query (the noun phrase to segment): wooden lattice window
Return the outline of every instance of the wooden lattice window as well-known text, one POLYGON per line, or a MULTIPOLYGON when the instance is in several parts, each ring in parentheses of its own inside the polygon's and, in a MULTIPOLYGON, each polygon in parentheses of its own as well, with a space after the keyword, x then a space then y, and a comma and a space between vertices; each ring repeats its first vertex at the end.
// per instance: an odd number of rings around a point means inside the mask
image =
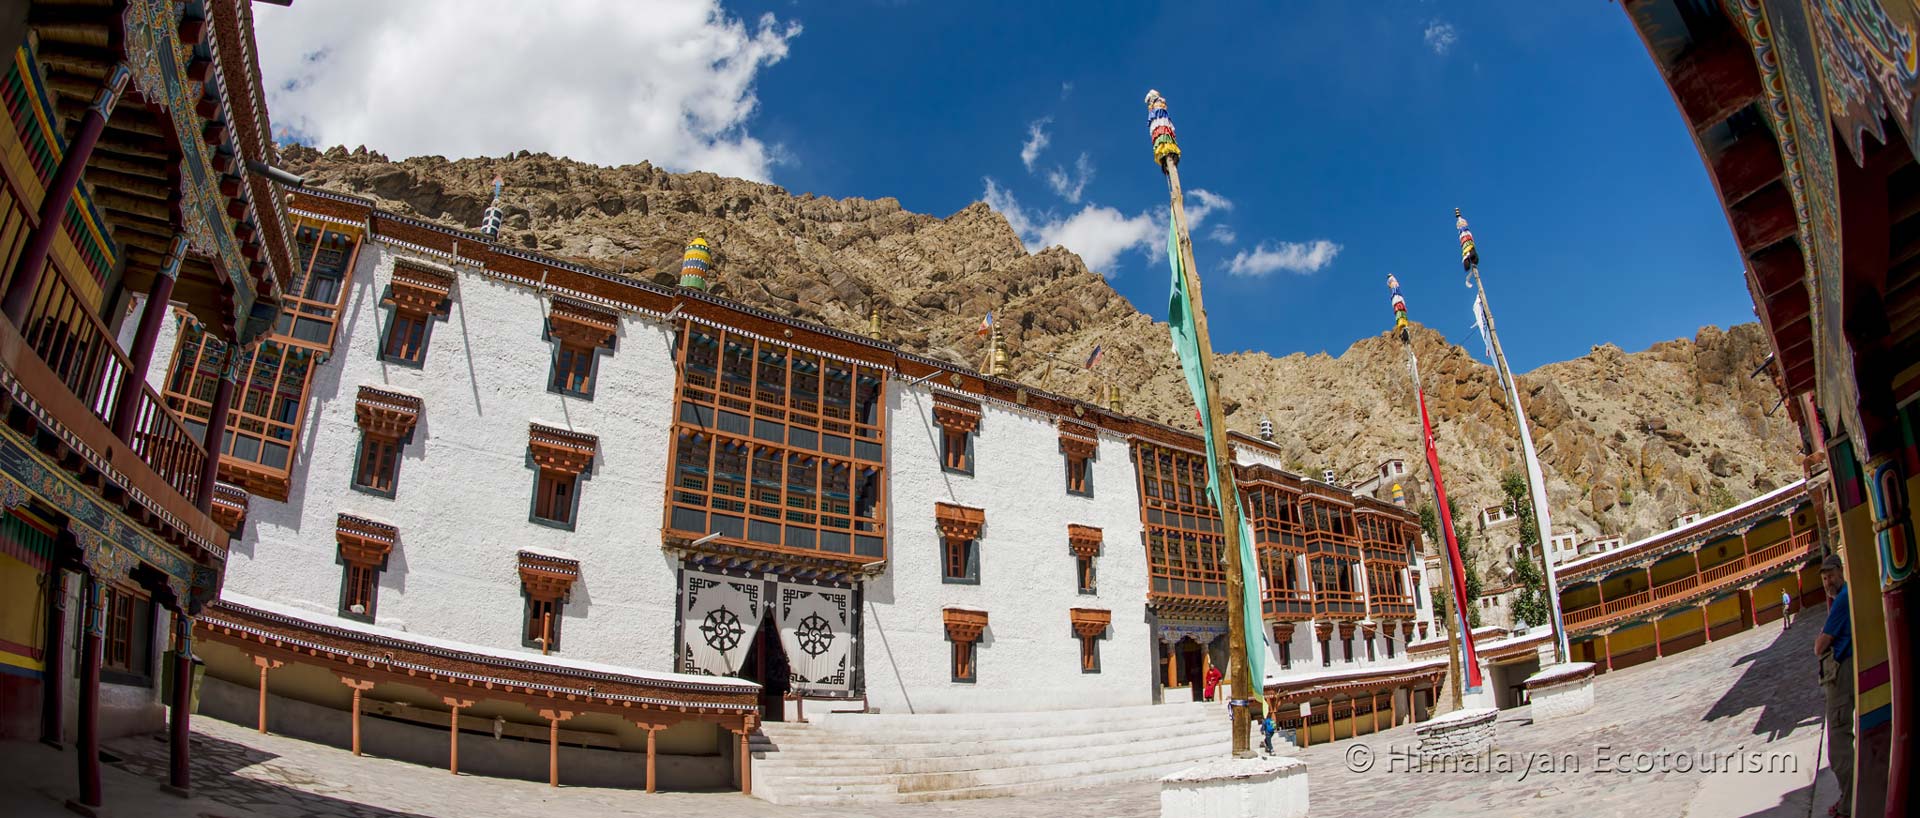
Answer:
POLYGON ((526 620, 523 641, 534 646, 540 646, 549 651, 558 650, 558 629, 560 600, 554 599, 540 599, 528 598, 525 606, 526 620))
POLYGON ((107 614, 103 653, 106 667, 124 671, 133 671, 134 613, 135 599, 131 593, 110 586, 107 590, 107 614))
POLYGON ((343 585, 341 606, 342 614, 365 618, 371 620, 375 614, 374 606, 376 595, 378 567, 349 562, 345 567, 343 585))
POLYGON ((1218 515, 1207 495, 1205 456, 1139 441, 1136 445, 1135 459, 1140 477, 1140 494, 1150 577, 1149 598, 1162 601, 1225 601, 1225 575, 1220 558, 1224 540, 1218 515))
POLYGON ((948 608, 943 611, 943 618, 949 640, 952 646, 952 681, 963 683, 973 683, 977 680, 976 652, 977 643, 987 624, 987 612, 967 609, 948 608))
POLYGON ((303 223, 295 231, 295 249, 300 271, 282 295, 282 311, 276 330, 280 340, 322 351, 330 351, 335 338, 341 300, 347 289, 360 245, 359 234, 303 223))
MULTIPOLYGON (((282 501, 286 500, 293 451, 297 448, 312 371, 312 354, 308 349, 289 346, 270 339, 242 353, 235 365, 240 377, 236 380, 222 452, 222 478, 263 496, 282 501)), ((187 320, 182 327, 163 395, 169 407, 182 414, 189 428, 202 439, 219 379, 223 345, 207 336, 200 324, 187 320)))
POLYGON ((392 318, 382 348, 382 358, 390 362, 420 365, 424 363, 429 324, 429 320, 424 314, 396 313, 392 318))
POLYGON ((718 533, 727 544, 832 556, 866 564, 886 559, 884 370, 739 333, 688 322, 680 328, 677 418, 667 526, 669 534, 691 540, 718 533))
POLYGON ((529 449, 535 464, 536 478, 530 520, 571 530, 575 524, 578 506, 578 487, 582 476, 590 467, 597 453, 597 437, 533 423, 529 432, 529 449))
POLYGON ((397 475, 399 447, 398 441, 363 433, 359 453, 355 485, 373 492, 391 496, 394 492, 397 475))

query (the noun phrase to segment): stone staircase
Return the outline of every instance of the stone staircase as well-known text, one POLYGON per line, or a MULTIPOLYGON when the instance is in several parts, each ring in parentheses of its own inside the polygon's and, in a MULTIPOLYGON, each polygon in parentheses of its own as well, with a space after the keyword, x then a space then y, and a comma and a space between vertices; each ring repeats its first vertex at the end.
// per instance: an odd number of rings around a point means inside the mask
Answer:
POLYGON ((1043 792, 1151 779, 1230 752, 1230 729, 1225 704, 1213 703, 1017 713, 895 715, 842 713, 816 717, 808 724, 764 723, 752 743, 754 794, 772 803, 822 805, 940 801, 1043 792))

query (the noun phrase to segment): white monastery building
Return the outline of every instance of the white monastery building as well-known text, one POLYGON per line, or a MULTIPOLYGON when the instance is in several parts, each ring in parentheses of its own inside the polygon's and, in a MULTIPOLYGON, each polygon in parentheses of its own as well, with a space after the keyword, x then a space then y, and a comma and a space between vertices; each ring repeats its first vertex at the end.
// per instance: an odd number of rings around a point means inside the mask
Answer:
MULTIPOLYGON (((203 711, 311 739, 489 774, 632 786, 713 787, 749 786, 757 732, 767 722, 926 714, 1148 707, 1205 698, 1210 668, 1225 668, 1225 589, 1219 520, 1207 499, 1199 436, 908 353, 881 341, 769 314, 705 293, 706 247, 689 247, 689 286, 674 288, 613 276, 376 209, 357 198, 310 189, 289 198, 300 267, 273 340, 233 359, 232 419, 223 448, 221 519, 235 534, 222 599, 204 612, 195 647, 207 666, 203 711)), ((1264 695, 1301 741, 1327 741, 1428 715, 1445 661, 1409 658, 1408 643, 1436 638, 1415 516, 1391 502, 1285 472, 1273 444, 1235 434, 1233 452, 1261 566, 1269 674, 1264 695)), ((192 425, 208 417, 228 350, 182 312, 164 330, 149 381, 192 425)))

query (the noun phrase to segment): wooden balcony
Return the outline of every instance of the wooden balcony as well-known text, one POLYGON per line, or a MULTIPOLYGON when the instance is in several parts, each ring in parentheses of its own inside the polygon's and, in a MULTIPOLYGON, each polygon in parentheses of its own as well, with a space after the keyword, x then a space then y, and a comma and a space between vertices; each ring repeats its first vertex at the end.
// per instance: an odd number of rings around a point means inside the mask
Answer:
POLYGON ((1373 594, 1369 600, 1373 618, 1393 620, 1410 619, 1414 616, 1414 603, 1411 596, 1390 594, 1373 594))
POLYGON ((1612 623, 1636 618, 1688 600, 1709 596, 1809 557, 1813 542, 1812 532, 1804 532, 1791 538, 1708 569, 1655 587, 1596 605, 1563 612, 1567 628, 1576 631, 1590 630, 1612 623))
POLYGON ((1264 617, 1269 620, 1282 622, 1293 621, 1310 621, 1313 615, 1312 595, 1308 592, 1282 588, 1266 589, 1262 603, 1264 617))
POLYGON ((1358 592, 1331 590, 1316 590, 1313 594, 1313 605, 1316 618, 1326 619, 1357 620, 1364 618, 1366 614, 1366 602, 1364 596, 1358 592))

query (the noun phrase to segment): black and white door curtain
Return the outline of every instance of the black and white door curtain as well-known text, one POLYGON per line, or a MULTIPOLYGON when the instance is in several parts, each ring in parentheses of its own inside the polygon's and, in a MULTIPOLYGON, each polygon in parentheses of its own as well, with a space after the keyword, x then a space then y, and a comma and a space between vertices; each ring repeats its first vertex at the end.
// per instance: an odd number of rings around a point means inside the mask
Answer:
POLYGON ((803 690, 850 690, 854 614, 852 589, 789 582, 742 578, 688 570, 683 572, 680 599, 681 638, 679 671, 710 675, 737 675, 746 659, 766 610, 771 607, 783 652, 787 655, 792 687, 803 690))

